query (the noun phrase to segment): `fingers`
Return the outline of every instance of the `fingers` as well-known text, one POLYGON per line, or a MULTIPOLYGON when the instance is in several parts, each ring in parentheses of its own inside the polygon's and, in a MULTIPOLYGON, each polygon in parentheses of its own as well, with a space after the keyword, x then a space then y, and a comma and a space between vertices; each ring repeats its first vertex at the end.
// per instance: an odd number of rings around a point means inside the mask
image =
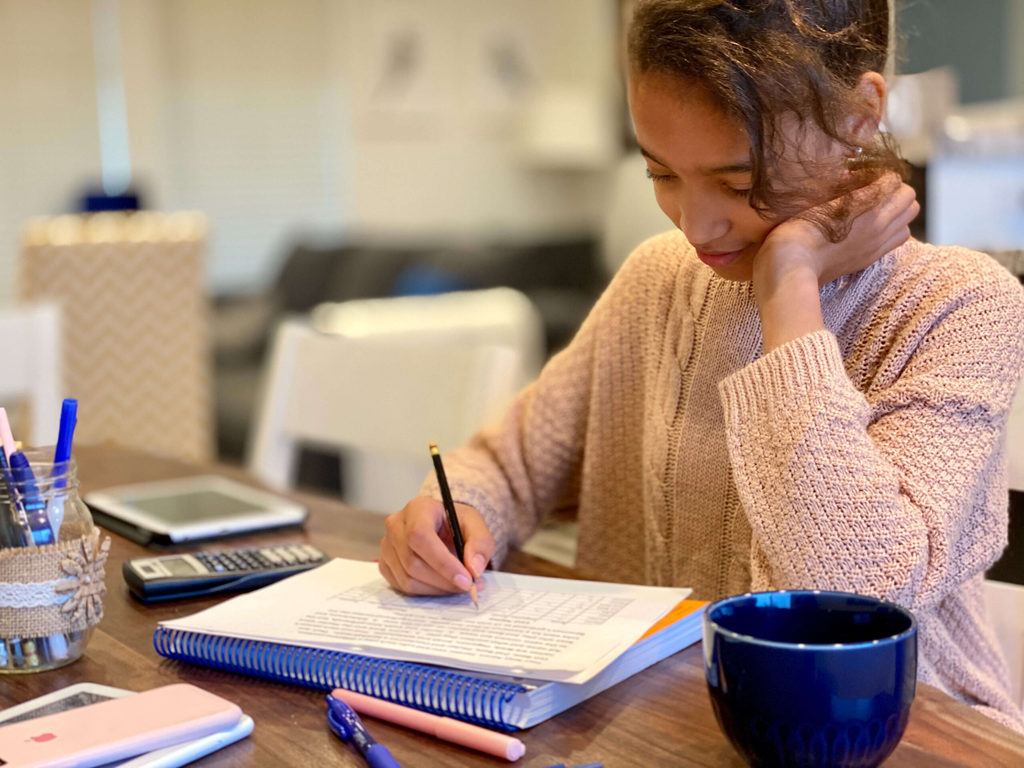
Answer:
POLYGON ((907 213, 915 208, 918 212, 920 207, 916 200, 916 193, 913 188, 902 182, 898 189, 894 190, 890 198, 891 209, 897 217, 907 213))
MULTIPOLYGON (((409 503, 404 509, 385 520, 385 535, 381 543, 380 571, 390 585, 401 591, 411 594, 437 595, 469 590, 473 576, 448 548, 438 531, 446 531, 446 518, 441 502, 428 498, 418 498, 409 503)), ((493 552, 494 542, 482 518, 476 510, 466 505, 456 505, 466 544, 465 553, 467 561, 479 563, 478 554, 483 556, 485 565, 493 552)))
POLYGON ((397 554, 385 538, 382 542, 382 556, 378 563, 380 572, 392 587, 407 594, 424 595, 443 595, 450 594, 456 591, 452 586, 442 587, 420 580, 410 575, 399 562, 397 554))
POLYGON ((884 253, 889 253, 905 243, 911 237, 910 223, 916 216, 919 211, 919 206, 915 201, 912 206, 902 215, 891 223, 887 233, 888 238, 882 246, 881 251, 884 253))
POLYGON ((872 214, 877 218, 877 223, 883 226, 907 213, 916 203, 916 193, 914 189, 891 174, 886 176, 872 184, 858 190, 854 194, 860 196, 860 201, 867 204, 869 208, 858 215, 872 214), (898 184, 892 184, 889 177, 894 178, 898 184))
POLYGON ((886 172, 874 181, 849 193, 850 211, 852 216, 856 217, 879 206, 879 200, 885 201, 885 204, 891 203, 896 195, 900 193, 905 188, 913 194, 913 189, 903 183, 901 178, 894 172, 886 172))
POLYGON ((892 187, 892 191, 873 207, 855 217, 854 228, 869 236, 864 243, 867 251, 873 251, 880 255, 889 252, 893 248, 883 248, 896 238, 898 246, 909 237, 909 223, 920 213, 920 206, 917 201, 915 190, 891 174, 886 174, 898 182, 897 186, 892 186, 889 180, 883 179, 859 191, 865 192, 874 188, 874 192, 878 194, 878 185, 884 182, 892 187))
POLYGON ((441 539, 438 531, 444 523, 444 513, 440 502, 430 499, 416 499, 399 512, 385 520, 385 536, 382 542, 381 557, 391 571, 391 584, 402 591, 413 594, 442 594, 469 589, 470 576, 441 539))
POLYGON ((493 555, 495 547, 495 542, 488 528, 481 515, 474 509, 465 505, 456 504, 456 510, 458 514, 465 542, 464 551, 465 563, 475 577, 480 577, 493 555))
POLYGON ((917 201, 915 191, 904 183, 886 205, 881 214, 882 221, 881 234, 883 254, 889 252, 905 242, 910 236, 910 224, 920 212, 920 205, 917 201))

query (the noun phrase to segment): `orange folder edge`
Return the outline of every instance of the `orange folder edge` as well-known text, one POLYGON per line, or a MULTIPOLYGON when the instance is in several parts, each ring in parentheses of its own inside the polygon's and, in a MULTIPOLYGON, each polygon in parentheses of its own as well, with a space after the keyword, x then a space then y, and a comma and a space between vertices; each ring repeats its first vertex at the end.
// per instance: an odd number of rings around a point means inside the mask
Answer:
POLYGON ((640 642, 668 626, 680 620, 684 617, 696 611, 703 609, 708 603, 707 601, 691 600, 684 600, 680 602, 641 636, 636 642, 640 642))

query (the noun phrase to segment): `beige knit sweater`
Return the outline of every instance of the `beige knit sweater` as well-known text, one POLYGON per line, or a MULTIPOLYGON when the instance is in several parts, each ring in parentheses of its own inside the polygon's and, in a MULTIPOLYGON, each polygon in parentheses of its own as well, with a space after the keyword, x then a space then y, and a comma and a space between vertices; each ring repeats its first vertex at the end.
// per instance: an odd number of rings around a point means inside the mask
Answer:
POLYGON ((1008 673, 983 612, 982 577, 1007 543, 1007 492, 1003 444, 1007 412, 1024 363, 1024 292, 1014 277, 990 258, 977 252, 910 241, 863 272, 830 283, 820 291, 826 328, 762 355, 759 318, 749 283, 726 282, 700 263, 682 235, 673 231, 642 243, 618 273, 570 345, 551 360, 538 379, 518 397, 502 422, 487 428, 444 460, 455 499, 481 511, 497 541, 496 563, 552 510, 574 509, 579 521, 578 567, 587 575, 605 580, 694 587, 695 597, 709 600, 749 590, 815 588, 851 591, 883 597, 912 609, 919 620, 919 677, 1022 731, 1024 718, 1008 694, 1008 673))

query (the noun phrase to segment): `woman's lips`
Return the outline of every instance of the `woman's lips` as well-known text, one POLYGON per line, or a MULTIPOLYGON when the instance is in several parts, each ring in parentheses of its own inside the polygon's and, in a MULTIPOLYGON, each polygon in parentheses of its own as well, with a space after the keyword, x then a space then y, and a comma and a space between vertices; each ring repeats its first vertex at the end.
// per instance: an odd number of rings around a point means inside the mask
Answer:
POLYGON ((722 252, 705 252, 697 249, 698 258, 704 263, 712 267, 725 267, 730 265, 739 259, 743 252, 742 248, 741 250, 722 252))

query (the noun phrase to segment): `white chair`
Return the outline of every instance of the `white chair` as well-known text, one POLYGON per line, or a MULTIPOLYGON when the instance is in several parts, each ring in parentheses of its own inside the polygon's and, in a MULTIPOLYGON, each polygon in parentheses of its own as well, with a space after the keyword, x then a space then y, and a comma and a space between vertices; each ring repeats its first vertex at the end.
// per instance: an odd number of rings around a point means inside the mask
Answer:
POLYGON ((311 313, 313 327, 324 332, 354 338, 373 338, 382 342, 391 341, 451 347, 494 345, 507 346, 517 351, 519 359, 518 386, 524 386, 535 378, 544 362, 545 346, 543 319, 535 304, 523 293, 512 288, 501 287, 488 289, 459 291, 439 294, 366 299, 320 304, 311 313))
MULTIPOLYGON (((325 332, 350 338, 371 339, 376 343, 468 349, 483 346, 503 346, 516 351, 515 362, 506 361, 510 367, 500 385, 508 390, 502 402, 535 378, 543 363, 545 355, 544 323, 539 310, 525 294, 512 288, 499 287, 425 295, 364 299, 321 304, 311 312, 312 327, 325 332)), ((350 501, 378 509, 392 509, 408 500, 401 489, 419 487, 421 462, 410 462, 407 457, 396 457, 393 450, 386 448, 375 449, 366 444, 348 447, 343 465, 346 495, 350 501), (404 483, 396 484, 396 477, 409 477, 404 483)), ((465 438, 483 423, 477 414, 478 423, 469 425, 465 438)))
POLYGON ((380 512, 394 512, 413 496, 431 469, 428 444, 436 441, 445 452, 458 446, 486 421, 497 416, 519 386, 522 367, 520 352, 512 346, 490 343, 451 345, 439 343, 428 344, 411 337, 366 335, 358 338, 320 332, 298 319, 287 319, 277 326, 248 459, 248 469, 272 488, 285 489, 294 486, 297 454, 301 445, 357 449, 362 458, 353 462, 346 452, 344 483, 347 502, 380 512))
POLYGON ((60 311, 54 303, 28 303, 0 309, 0 405, 5 406, 15 422, 16 436, 27 445, 53 445, 57 438, 62 398, 62 377, 60 331, 60 311), (22 406, 27 406, 27 418, 21 418, 22 406))

